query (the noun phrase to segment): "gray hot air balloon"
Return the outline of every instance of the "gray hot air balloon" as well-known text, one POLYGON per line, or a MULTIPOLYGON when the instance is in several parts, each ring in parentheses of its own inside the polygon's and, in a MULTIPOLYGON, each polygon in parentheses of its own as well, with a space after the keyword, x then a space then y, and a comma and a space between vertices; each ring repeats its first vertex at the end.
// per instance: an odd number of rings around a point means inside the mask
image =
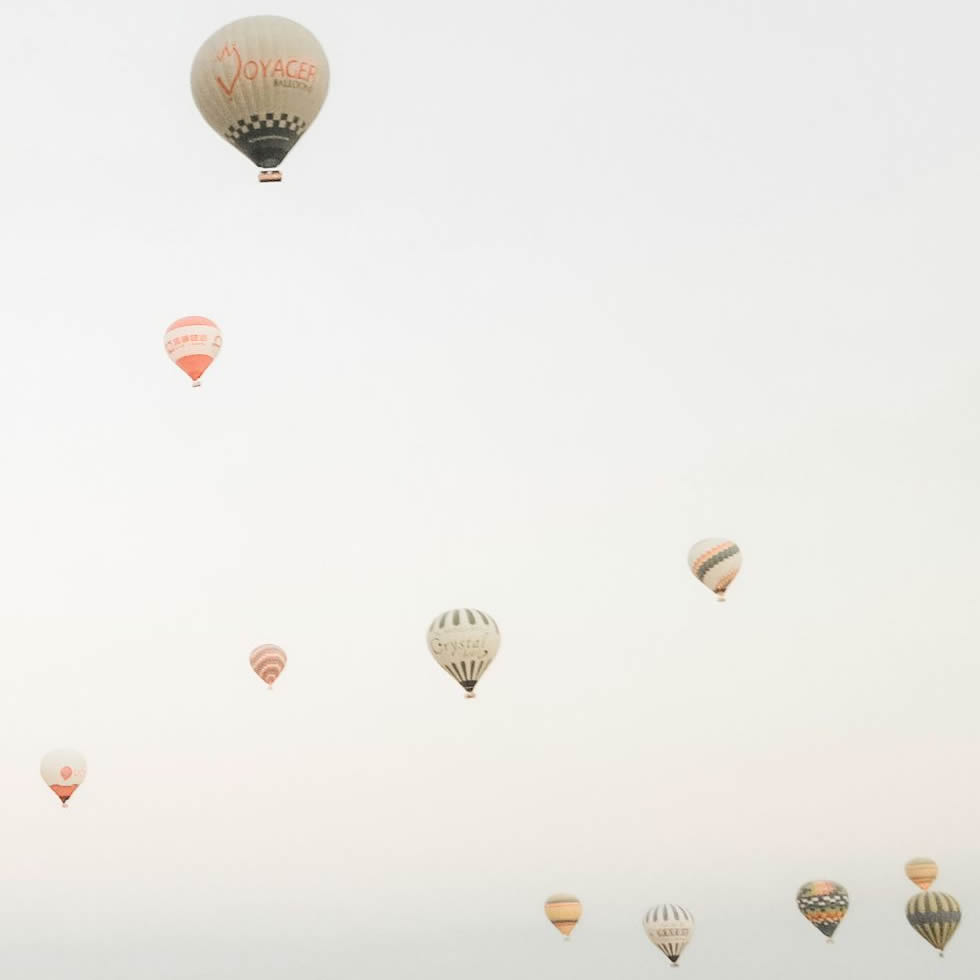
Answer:
POLYGON ((276 169, 313 122, 327 97, 329 69, 325 53, 314 35, 300 24, 279 16, 254 16, 232 22, 216 31, 201 47, 192 64, 191 87, 195 103, 209 125, 263 170, 259 181, 279 180, 276 169))
POLYGON ((956 931, 961 919, 961 910, 958 902, 951 895, 931 890, 914 895, 908 902, 906 908, 906 916, 915 931, 943 955, 944 949, 956 931))

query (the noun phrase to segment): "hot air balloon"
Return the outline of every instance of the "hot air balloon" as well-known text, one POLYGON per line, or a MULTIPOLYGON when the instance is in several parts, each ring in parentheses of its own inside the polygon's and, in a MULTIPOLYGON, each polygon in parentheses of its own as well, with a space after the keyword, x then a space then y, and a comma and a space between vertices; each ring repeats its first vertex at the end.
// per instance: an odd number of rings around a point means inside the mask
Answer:
POLYGON ((85 779, 87 766, 84 757, 76 751, 68 749, 58 749, 47 753, 41 758, 40 773, 43 780, 62 802, 63 807, 67 807, 69 799, 85 779))
POLYGON ((931 945, 939 951, 941 957, 946 946, 956 931, 961 919, 961 911, 958 901, 946 893, 929 891, 914 895, 908 902, 906 908, 907 919, 914 929, 931 945))
POLYGON ((222 344, 222 336, 220 328, 212 321, 204 317, 192 316, 179 319, 167 328, 164 338, 166 351, 170 357, 192 380, 192 387, 200 387, 200 378, 220 352, 222 344))
POLYGON ((674 967, 678 966, 678 959, 692 937, 694 928, 694 919, 690 912, 682 906, 673 904, 664 904, 651 907, 646 914, 643 922, 646 933, 651 942, 665 954, 674 967))
POLYGON ((801 886, 796 897, 798 908, 805 918, 821 932, 830 943, 849 906, 849 898, 846 888, 834 881, 810 881, 801 886))
POLYGON ((285 653, 280 647, 266 643, 254 649, 249 656, 250 664, 253 670, 268 686, 269 690, 272 690, 273 685, 286 666, 287 658, 285 653))
POLYGON ((582 911, 581 902, 574 896, 568 894, 558 893, 547 898, 544 908, 548 919, 567 940, 580 919, 582 911))
POLYGON ((466 698, 473 698, 475 686, 496 655, 500 641, 499 630, 494 620, 483 612, 471 609, 454 609, 441 614, 430 625, 427 637, 430 650, 435 659, 464 689, 466 698))
POLYGON ((217 30, 201 47, 192 64, 191 85, 194 101, 207 123, 261 169, 259 181, 278 181, 282 176, 275 170, 316 118, 327 96, 329 69, 325 53, 314 35, 302 25, 280 16, 256 16, 237 20, 217 30))
POLYGON ((697 542, 689 551, 688 560, 691 571, 702 583, 714 593, 719 601, 724 601, 726 591, 739 572, 742 561, 741 551, 735 542, 722 538, 708 538, 697 542))
POLYGON ((905 867, 906 876, 921 889, 926 890, 932 885, 938 876, 938 867, 935 861, 929 858, 917 857, 906 862, 905 867))

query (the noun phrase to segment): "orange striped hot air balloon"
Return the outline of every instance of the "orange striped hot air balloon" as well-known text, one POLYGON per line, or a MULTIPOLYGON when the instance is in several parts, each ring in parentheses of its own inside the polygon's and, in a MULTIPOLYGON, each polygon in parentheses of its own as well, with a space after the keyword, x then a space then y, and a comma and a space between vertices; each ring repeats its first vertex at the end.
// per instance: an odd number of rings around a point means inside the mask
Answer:
POLYGON ((582 903, 574 896, 569 894, 559 893, 548 896, 544 907, 547 918, 567 940, 570 935, 580 918, 582 913, 582 903))
POLYGON ((172 360, 191 378, 193 387, 200 387, 200 378, 220 352, 222 344, 222 334, 220 328, 208 318, 199 316, 191 316, 179 319, 169 326, 165 333, 165 349, 172 360))
POLYGON ((905 863, 905 872, 908 878, 922 890, 928 890, 938 876, 938 866, 931 858, 923 857, 915 857, 905 863))
POLYGON ((268 686, 270 690, 286 666, 287 658, 285 653, 280 647, 270 644, 264 644, 254 649, 251 653, 249 658, 252 669, 268 686))

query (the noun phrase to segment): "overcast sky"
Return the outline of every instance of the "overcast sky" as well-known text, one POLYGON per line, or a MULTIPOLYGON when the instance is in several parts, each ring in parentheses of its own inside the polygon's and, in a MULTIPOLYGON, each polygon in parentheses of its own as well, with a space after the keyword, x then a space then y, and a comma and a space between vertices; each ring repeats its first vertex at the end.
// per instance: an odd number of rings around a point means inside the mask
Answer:
POLYGON ((977 612, 980 150, 976 4, 896 0, 725 2, 370 0, 243 7, 230 2, 43 2, 5 4, 0 83, 8 94, 1 232, 3 547, 0 581, 7 672, 0 708, 3 833, 0 839, 0 971, 31 980, 262 978, 640 980, 669 970, 640 925, 649 904, 682 902, 698 921, 681 966, 688 978, 975 978, 980 957, 977 612), (257 12, 292 16, 317 34, 332 64, 326 108, 283 167, 283 184, 259 186, 252 165, 206 126, 190 98, 189 67, 199 44, 224 22, 257 12), (501 626, 501 651, 470 702, 430 658, 424 632, 435 614, 460 604, 487 610, 501 626), (943 961, 905 923, 905 859, 931 854, 965 918, 943 961), (226 344, 198 391, 166 358, 161 335, 171 320, 196 313, 220 323, 226 344), (686 570, 688 546, 716 534, 742 545, 743 571, 722 606, 686 570), (819 876, 845 883, 853 905, 832 947, 797 913, 796 887, 819 876), (86 753, 90 776, 65 811, 38 777, 40 755, 63 744, 86 753), (541 903, 557 890, 576 892, 586 911, 569 945, 546 922, 541 903), (271 696, 248 668, 248 651, 267 641, 285 647, 290 663, 271 696))

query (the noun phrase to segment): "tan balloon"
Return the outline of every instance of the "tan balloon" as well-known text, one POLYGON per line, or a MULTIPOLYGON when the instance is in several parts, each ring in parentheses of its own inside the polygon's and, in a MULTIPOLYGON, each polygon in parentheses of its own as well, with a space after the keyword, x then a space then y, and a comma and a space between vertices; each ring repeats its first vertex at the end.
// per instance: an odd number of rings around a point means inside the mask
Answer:
POLYGON ((926 890, 933 884, 938 876, 938 866, 932 859, 924 857, 915 857, 905 863, 905 872, 908 878, 920 888, 926 890))
POLYGON ((546 901, 544 907, 546 915, 549 920, 567 940, 571 933, 580 919, 582 911, 582 904, 574 895, 559 893, 550 896, 546 901))
MULTIPOLYGON (((191 85, 194 102, 210 126, 262 169, 276 168, 314 121, 326 98, 329 82, 329 68, 324 50, 311 32, 294 21, 279 16, 254 16, 235 21, 217 30, 201 47, 192 64, 191 85)), ((266 175, 265 179, 278 179, 278 174, 266 175)))

